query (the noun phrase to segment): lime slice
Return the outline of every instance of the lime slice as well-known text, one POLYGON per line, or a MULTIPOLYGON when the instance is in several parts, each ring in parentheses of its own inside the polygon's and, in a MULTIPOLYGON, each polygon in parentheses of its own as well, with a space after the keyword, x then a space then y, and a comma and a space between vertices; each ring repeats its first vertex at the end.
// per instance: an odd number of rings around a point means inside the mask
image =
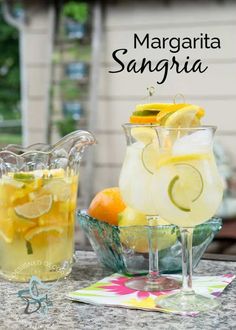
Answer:
POLYGON ((145 110, 141 111, 135 111, 131 114, 134 116, 154 116, 158 114, 160 112, 157 110, 145 110))
POLYGON ((200 171, 195 167, 189 164, 175 164, 176 169, 177 173, 172 179, 168 187, 168 194, 171 201, 176 207, 185 212, 190 212, 191 210, 192 203, 196 201, 201 196, 203 189, 203 180, 200 171))
POLYGON ((145 145, 151 143, 152 141, 156 136, 155 130, 154 128, 144 127, 135 127, 131 129, 131 135, 138 141, 140 141, 144 143, 145 145))
POLYGON ((35 178, 34 174, 25 172, 16 172, 18 173, 14 173, 13 178, 17 180, 21 180, 24 181, 24 180, 28 181, 30 180, 34 180, 35 178))
POLYGON ((144 167, 150 174, 154 174, 154 172, 157 168, 157 166, 159 158, 159 150, 158 145, 156 142, 152 142, 148 144, 143 148, 141 156, 141 160, 144 167))
POLYGON ((41 226, 32 229, 27 232, 24 237, 27 242, 31 241, 34 237, 39 235, 43 233, 47 233, 52 232, 60 234, 64 233, 63 232, 63 228, 58 226, 53 226, 54 225, 50 226, 45 226, 39 227, 41 226))
POLYGON ((28 219, 32 219, 37 218, 49 212, 52 206, 52 195, 45 195, 43 196, 38 198, 31 202, 15 207, 14 209, 17 215, 24 218, 28 219))
POLYGON ((200 124, 199 119, 196 114, 199 112, 199 107, 194 105, 189 105, 177 111, 176 111, 167 118, 164 124, 165 127, 172 127, 174 128, 183 127, 185 128, 197 126, 200 124))

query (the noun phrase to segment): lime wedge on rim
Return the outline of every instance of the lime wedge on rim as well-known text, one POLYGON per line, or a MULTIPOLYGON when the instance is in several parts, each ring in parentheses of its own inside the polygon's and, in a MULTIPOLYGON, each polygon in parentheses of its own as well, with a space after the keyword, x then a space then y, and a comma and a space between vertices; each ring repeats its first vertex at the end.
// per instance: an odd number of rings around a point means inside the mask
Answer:
POLYGON ((175 164, 176 169, 177 173, 172 179, 169 184, 168 189, 168 194, 171 201, 177 208, 185 212, 190 212, 192 204, 201 196, 203 189, 203 185, 204 187, 202 176, 199 170, 195 167, 189 164, 185 163, 175 164))
POLYGON ((53 201, 52 195, 45 195, 43 196, 38 198, 31 202, 26 203, 22 205, 20 205, 14 208, 15 211, 18 216, 28 219, 32 219, 37 218, 49 212, 52 206, 52 199, 53 201))
POLYGON ((143 148, 141 156, 141 160, 144 167, 150 174, 154 174, 154 172, 157 168, 159 158, 158 145, 156 142, 152 142, 148 144, 143 148))

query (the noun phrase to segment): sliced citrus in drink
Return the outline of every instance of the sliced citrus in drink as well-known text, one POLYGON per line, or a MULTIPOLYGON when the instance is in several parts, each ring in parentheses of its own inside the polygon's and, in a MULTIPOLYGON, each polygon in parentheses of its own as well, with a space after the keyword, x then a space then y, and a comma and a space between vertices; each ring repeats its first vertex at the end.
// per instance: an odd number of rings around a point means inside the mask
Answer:
POLYGON ((154 128, 148 127, 135 127, 131 129, 131 134, 136 140, 144 143, 145 145, 151 142, 156 137, 156 133, 154 128))
POLYGON ((69 218, 69 211, 70 204, 69 200, 68 200, 64 202, 60 201, 54 201, 51 210, 47 213, 39 217, 38 222, 39 225, 42 226, 58 225, 63 226, 68 226, 69 218))
POLYGON ((164 156, 159 157, 158 163, 158 167, 159 167, 171 164, 186 162, 191 161, 205 160, 210 159, 210 156, 207 152, 206 154, 200 153, 192 153, 194 154, 189 154, 172 156, 168 156, 162 155, 164 156))
POLYGON ((198 106, 193 105, 189 105, 185 107, 177 111, 176 111, 167 118, 164 124, 165 127, 180 128, 185 128, 199 126, 200 124, 199 118, 198 118, 197 114, 199 111, 200 107, 198 106))
POLYGON ((58 168, 60 169, 50 169, 36 170, 32 173, 34 173, 36 177, 42 177, 47 179, 48 178, 64 178, 65 176, 65 170, 62 168, 58 168))
POLYGON ((43 190, 45 190, 49 193, 53 195, 53 200, 56 201, 65 201, 70 197, 71 193, 71 184, 70 184, 66 182, 62 179, 50 179, 48 183, 44 185, 43 190))
POLYGON ((13 241, 14 237, 14 224, 12 220, 13 219, 2 217, 0 220, 0 237, 2 237, 3 238, 5 242, 10 243, 13 241))
POLYGON ((1 183, 5 185, 10 185, 12 187, 18 188, 22 188, 26 185, 22 182, 20 182, 16 180, 12 177, 9 175, 10 176, 4 175, 3 175, 1 179, 1 183))
POLYGON ((47 213, 51 210, 53 200, 52 195, 46 195, 39 197, 31 202, 26 203, 22 205, 16 206, 14 209, 17 215, 24 218, 29 219, 34 219, 39 217, 47 213))
POLYGON ((31 181, 35 179, 35 177, 33 173, 32 171, 32 173, 28 172, 16 172, 15 174, 14 172, 13 178, 16 180, 24 181, 28 182, 26 181, 31 181))
POLYGON ((201 173, 197 168, 189 164, 185 163, 175 164, 176 175, 172 178, 169 184, 168 189, 168 194, 171 201, 176 207, 182 211, 186 212, 190 212, 192 204, 193 203, 198 200, 202 193, 204 185, 201 173))
POLYGON ((55 178, 64 178, 65 176, 65 170, 62 168, 58 169, 51 169, 49 172, 50 175, 55 178))
POLYGON ((159 147, 157 143, 157 141, 147 144, 144 148, 143 148, 141 156, 141 160, 144 167, 150 174, 153 174, 156 168, 157 168, 159 157, 159 147))
POLYGON ((9 207, 8 212, 7 210, 8 218, 12 219, 12 220, 14 224, 15 231, 19 233, 23 233, 30 229, 31 228, 36 226, 37 224, 35 221, 18 216, 17 215, 14 209, 15 208, 9 207))
POLYGON ((63 232, 63 228, 59 226, 52 225, 50 226, 39 226, 35 228, 31 229, 26 233, 24 237, 26 241, 30 241, 37 236, 38 236, 41 234, 45 234, 49 233, 54 234, 62 234, 63 232))

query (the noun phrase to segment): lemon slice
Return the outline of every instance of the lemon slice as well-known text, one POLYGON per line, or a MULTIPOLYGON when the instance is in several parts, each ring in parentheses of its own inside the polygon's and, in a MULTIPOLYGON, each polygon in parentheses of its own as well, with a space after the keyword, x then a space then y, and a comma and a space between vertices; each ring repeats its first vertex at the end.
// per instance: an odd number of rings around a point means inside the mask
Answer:
POLYGON ((177 174, 173 177, 169 184, 168 189, 168 194, 171 201, 176 207, 182 211, 186 212, 190 212, 191 210, 192 203, 199 199, 203 191, 204 184, 203 181, 202 176, 199 170, 195 167, 189 164, 182 163, 180 164, 175 164, 177 174))
POLYGON ((181 127, 185 128, 199 126, 200 122, 198 117, 197 116, 198 110, 199 112, 199 107, 194 105, 190 105, 183 108, 177 111, 176 111, 167 118, 164 124, 165 127, 181 128, 181 127))
POLYGON ((144 143, 145 145, 150 143, 156 136, 155 129, 147 127, 135 127, 131 129, 131 134, 135 139, 144 143))
POLYGON ((158 122, 162 120, 166 115, 173 113, 176 111, 177 111, 189 105, 189 104, 180 103, 178 104, 174 104, 170 105, 164 109, 159 112, 156 117, 156 119, 158 122))
POLYGON ((49 212, 52 206, 52 195, 45 195, 41 197, 39 197, 33 201, 16 207, 14 209, 17 215, 24 218, 28 219, 32 219, 37 218, 49 212))
POLYGON ((147 110, 151 111, 155 110, 160 111, 164 109, 165 109, 171 105, 173 104, 170 103, 148 103, 144 104, 140 104, 136 105, 136 111, 142 111, 147 110))
POLYGON ((158 165, 158 167, 164 166, 166 165, 178 163, 183 162, 193 161, 200 160, 210 159, 210 155, 208 154, 185 154, 187 155, 182 155, 167 157, 164 156, 159 158, 158 165))
POLYGON ((157 142, 152 142, 148 144, 143 148, 141 156, 141 160, 144 167, 150 174, 154 174, 155 169, 157 169, 158 162, 159 158, 159 150, 157 142))
POLYGON ((32 172, 38 177, 39 176, 45 178, 51 178, 49 177, 58 178, 64 178, 65 176, 65 170, 62 168, 58 168, 60 169, 50 169, 36 170, 32 172))
POLYGON ((31 241, 34 237, 39 235, 39 234, 51 232, 55 232, 59 234, 62 234, 63 232, 63 228, 58 226, 41 226, 34 228, 30 230, 26 233, 24 237, 27 242, 31 241))
POLYGON ((0 237, 1 237, 6 241, 4 242, 11 243, 13 241, 14 235, 14 224, 12 220, 8 218, 5 218, 0 220, 0 237))
POLYGON ((44 185, 43 189, 47 191, 51 194, 53 195, 54 202, 55 201, 65 201, 70 197, 71 193, 71 186, 68 182, 67 184, 63 179, 51 179, 48 183, 44 185))

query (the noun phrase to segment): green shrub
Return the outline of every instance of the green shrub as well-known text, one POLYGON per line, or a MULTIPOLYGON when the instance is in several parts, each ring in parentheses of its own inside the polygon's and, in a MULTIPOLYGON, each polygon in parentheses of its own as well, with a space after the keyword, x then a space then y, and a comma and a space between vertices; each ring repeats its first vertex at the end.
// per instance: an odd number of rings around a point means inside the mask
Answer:
POLYGON ((65 117, 65 118, 61 120, 56 122, 57 128, 59 132, 60 136, 62 136, 62 137, 68 134, 73 131, 75 131, 77 127, 76 126, 76 121, 71 117, 65 117))

